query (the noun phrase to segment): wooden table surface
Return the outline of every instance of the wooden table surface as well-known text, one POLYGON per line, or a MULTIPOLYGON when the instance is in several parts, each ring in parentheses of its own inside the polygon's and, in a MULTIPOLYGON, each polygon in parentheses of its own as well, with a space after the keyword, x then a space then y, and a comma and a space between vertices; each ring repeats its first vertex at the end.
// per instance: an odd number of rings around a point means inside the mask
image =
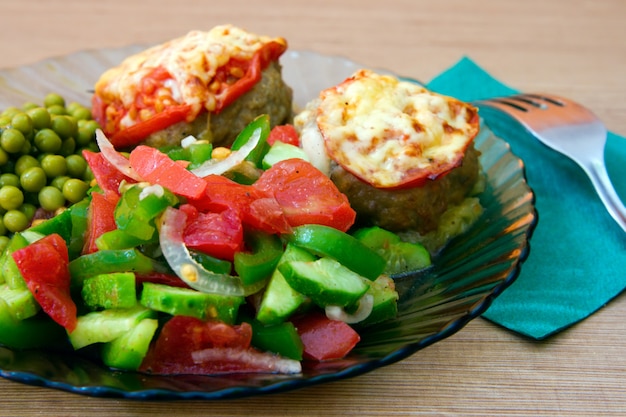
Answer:
MULTIPOLYGON (((137 0, 110 0, 95 2, 85 0, 0 0, 0 67, 13 67, 80 50, 159 42, 181 35, 192 29, 208 29, 221 23, 232 23, 260 34, 286 37, 291 48, 345 56, 370 67, 383 67, 400 74, 428 80, 467 54, 495 76, 524 91, 541 90, 564 95, 585 103, 604 120, 610 130, 626 135, 626 3, 622 0, 530 0, 520 1, 482 0, 361 0, 301 2, 290 0, 257 1, 137 0)), ((355 378, 285 393, 232 401, 142 402, 88 397, 0 380, 0 416, 145 416, 170 414, 192 416, 270 416, 349 415, 574 416, 626 415, 626 296, 621 295, 592 317, 545 342, 532 342, 478 318, 452 337, 427 348, 401 362, 355 378)))

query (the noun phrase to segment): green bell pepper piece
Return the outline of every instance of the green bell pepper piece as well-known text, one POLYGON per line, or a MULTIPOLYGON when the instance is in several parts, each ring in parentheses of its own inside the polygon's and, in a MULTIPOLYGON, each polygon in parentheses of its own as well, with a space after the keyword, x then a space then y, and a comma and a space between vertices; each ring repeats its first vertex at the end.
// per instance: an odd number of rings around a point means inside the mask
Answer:
POLYGON ((259 232, 254 232, 247 235, 247 241, 253 252, 237 252, 234 257, 234 269, 239 276, 243 284, 247 286, 257 283, 270 277, 275 269, 283 253, 283 248, 281 240, 278 236, 259 232))
POLYGON ((141 195, 144 188, 142 185, 133 185, 126 190, 122 195, 115 209, 114 215, 117 228, 145 241, 150 241, 157 238, 157 231, 154 219, 168 207, 176 204, 179 200, 168 190, 162 187, 163 195, 158 195, 155 193, 147 193, 143 196, 141 195))
POLYGON ((384 272, 386 265, 386 260, 379 254, 354 237, 337 229, 327 226, 314 224, 295 227, 292 234, 287 237, 289 242, 306 249, 319 256, 326 256, 334 259, 346 267, 368 279, 374 280, 384 272))
POLYGON ((251 344, 261 350, 278 354, 284 357, 296 360, 302 360, 303 352, 303 343, 293 323, 289 322, 285 322, 274 325, 264 325, 260 322, 251 318, 248 322, 253 329, 251 344))
POLYGON ((17 349, 27 349, 59 347, 68 347, 67 336, 65 329, 56 323, 46 315, 39 315, 23 320, 16 320, 11 313, 9 308, 4 300, 0 298, 0 344, 17 349))
POLYGON ((73 286, 82 287, 85 278, 92 276, 109 273, 120 272, 131 272, 146 273, 155 271, 159 271, 163 268, 153 259, 148 257, 135 248, 130 249, 110 250, 102 250, 92 253, 83 255, 70 262, 69 267, 73 286))
POLYGON ((237 150, 247 143, 257 129, 261 129, 261 134, 259 142, 246 158, 246 160, 254 163, 259 169, 262 165, 262 159, 268 151, 270 147, 267 141, 271 128, 269 116, 265 114, 257 117, 244 128, 237 136, 231 147, 232 150, 237 150))

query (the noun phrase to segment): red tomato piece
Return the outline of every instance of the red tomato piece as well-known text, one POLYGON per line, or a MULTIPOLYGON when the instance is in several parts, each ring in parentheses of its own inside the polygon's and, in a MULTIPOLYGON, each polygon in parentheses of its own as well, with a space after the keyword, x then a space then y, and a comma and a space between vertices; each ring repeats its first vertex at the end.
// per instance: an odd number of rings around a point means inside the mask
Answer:
POLYGON ((360 340, 358 333, 347 324, 341 321, 332 320, 328 318, 323 314, 315 312, 294 319, 293 323, 296 328, 304 346, 303 357, 310 359, 321 361, 327 360, 340 359, 346 356, 360 340))
POLYGON ((206 182, 192 173, 157 149, 148 146, 140 145, 133 149, 130 154, 129 159, 131 167, 143 178, 147 181, 154 184, 158 184, 168 189, 178 195, 193 199, 197 199, 204 194, 206 187, 206 182))
POLYGON ((166 285, 173 287, 186 288, 190 288, 181 278, 175 275, 161 272, 154 271, 142 273, 135 272, 136 282, 138 289, 141 289, 144 282, 156 283, 166 285))
POLYGON ((210 175, 204 178, 207 184, 206 193, 200 198, 188 202, 202 211, 219 212, 230 209, 236 211, 244 224, 254 229, 273 234, 289 233, 291 229, 281 207, 271 194, 258 189, 252 186, 240 184, 219 175, 210 175))
POLYGON ((252 186, 273 195, 281 206, 289 224, 293 227, 306 224, 319 224, 329 226, 346 232, 353 224, 357 215, 351 207, 346 196, 338 190, 334 183, 325 175, 311 164, 301 159, 293 158, 276 163, 262 174, 260 178, 252 186))
POLYGON ((75 329, 77 322, 77 308, 70 294, 70 283, 69 258, 66 243, 59 234, 51 234, 13 253, 13 257, 29 289, 41 307, 52 319, 70 332, 75 329))
POLYGON ((102 194, 93 192, 91 200, 89 204, 88 215, 88 225, 85 238, 85 244, 83 250, 83 254, 97 252, 96 239, 104 233, 110 231, 114 230, 118 227, 115 222, 114 213, 119 196, 111 194, 109 198, 102 194))
POLYGON ((183 241, 187 247, 198 250, 212 256, 222 259, 233 261, 235 253, 243 250, 243 228, 241 220, 236 212, 231 209, 222 211, 218 213, 211 212, 207 213, 199 212, 195 209, 195 214, 189 215, 191 210, 184 206, 180 208, 188 213, 188 220, 183 235, 183 241))
POLYGON ((298 133, 293 125, 287 124, 289 125, 280 125, 276 126, 271 130, 269 135, 267 139, 268 144, 273 145, 276 141, 280 141, 284 143, 289 144, 296 146, 299 146, 300 140, 298 133))
POLYGON ((158 113, 146 120, 119 131, 110 137, 111 143, 117 148, 127 148, 136 145, 144 140, 150 135, 166 128, 172 125, 185 120, 191 111, 191 105, 174 105, 166 107, 163 111, 158 113))
POLYGON ((135 183, 136 181, 128 177, 121 172, 107 161, 101 153, 92 152, 84 149, 83 155, 91 170, 98 184, 103 190, 107 196, 115 195, 120 196, 119 187, 122 181, 126 181, 128 183, 135 183))
POLYGON ((218 348, 229 348, 243 351, 249 349, 252 336, 252 328, 247 322, 239 325, 229 325, 221 322, 211 321, 206 322, 196 318, 181 316, 173 316, 163 327, 157 339, 149 351, 141 366, 140 370, 161 374, 194 373, 195 364, 192 358, 192 353, 203 349, 218 348))

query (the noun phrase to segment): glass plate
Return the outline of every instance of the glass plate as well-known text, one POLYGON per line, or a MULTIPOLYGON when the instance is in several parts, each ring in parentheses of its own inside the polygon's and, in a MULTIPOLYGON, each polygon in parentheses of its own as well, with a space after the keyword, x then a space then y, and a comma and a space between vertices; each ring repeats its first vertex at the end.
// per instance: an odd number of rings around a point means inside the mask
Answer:
MULTIPOLYGON (((529 249, 528 242, 536 221, 533 193, 526 184, 522 162, 511 153, 508 144, 493 135, 486 126, 476 139, 476 147, 482 151, 481 162, 487 176, 487 189, 481 197, 485 212, 472 229, 452 242, 434 261, 434 267, 426 272, 408 275, 397 282, 400 297, 398 319, 362 331, 362 340, 350 355, 342 360, 306 366, 302 374, 294 375, 263 374, 218 376, 182 376, 166 377, 114 371, 86 358, 44 351, 19 351, 0 346, 0 376, 22 383, 48 387, 85 395, 140 399, 227 399, 292 390, 312 385, 356 376, 399 361, 434 343, 452 335, 487 309, 493 299, 515 280, 529 249)), ((68 100, 88 104, 95 81, 104 70, 119 63, 124 57, 144 49, 146 45, 135 45, 121 48, 85 51, 17 68, 0 70, 0 109, 30 101, 39 102, 49 92, 61 93, 68 100)), ((302 51, 289 51, 281 58, 286 82, 293 87, 295 104, 301 107, 325 88, 335 85, 360 68, 358 64, 343 58, 302 51)))

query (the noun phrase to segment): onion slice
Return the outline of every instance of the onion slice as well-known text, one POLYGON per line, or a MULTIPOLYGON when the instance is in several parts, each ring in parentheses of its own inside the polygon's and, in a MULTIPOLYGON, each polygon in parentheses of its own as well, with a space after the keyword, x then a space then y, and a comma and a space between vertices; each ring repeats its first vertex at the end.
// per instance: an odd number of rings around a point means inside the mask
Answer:
POLYGON ((244 288, 239 278, 226 274, 220 274, 209 271, 193 259, 183 241, 183 232, 187 217, 186 213, 169 206, 163 214, 159 237, 161 250, 170 267, 180 278, 192 288, 202 292, 223 295, 244 296, 244 288))
POLYGON ((135 171, 131 166, 129 160, 117 151, 101 129, 96 129, 96 141, 102 154, 107 161, 126 176, 136 181, 140 182, 145 181, 135 171))
POLYGON ((373 307, 373 296, 370 294, 365 294, 359 301, 358 309, 353 314, 348 314, 342 307, 334 305, 326 306, 325 309, 325 314, 329 319, 334 320, 342 321, 349 324, 357 323, 366 319, 371 314, 373 307))
POLYGON ((251 349, 223 348, 216 347, 191 352, 191 356, 195 364, 199 365, 212 362, 223 363, 225 368, 223 373, 242 372, 261 372, 287 374, 296 374, 302 372, 302 367, 300 362, 296 360, 285 358, 266 352, 262 352, 251 349), (228 369, 228 364, 232 364, 232 369, 228 369))
POLYGON ((235 151, 232 151, 229 156, 221 160, 210 159, 191 171, 191 172, 202 178, 213 174, 220 175, 236 166, 245 160, 248 155, 255 149, 261 138, 262 128, 256 128, 253 132, 249 139, 242 147, 235 151))

